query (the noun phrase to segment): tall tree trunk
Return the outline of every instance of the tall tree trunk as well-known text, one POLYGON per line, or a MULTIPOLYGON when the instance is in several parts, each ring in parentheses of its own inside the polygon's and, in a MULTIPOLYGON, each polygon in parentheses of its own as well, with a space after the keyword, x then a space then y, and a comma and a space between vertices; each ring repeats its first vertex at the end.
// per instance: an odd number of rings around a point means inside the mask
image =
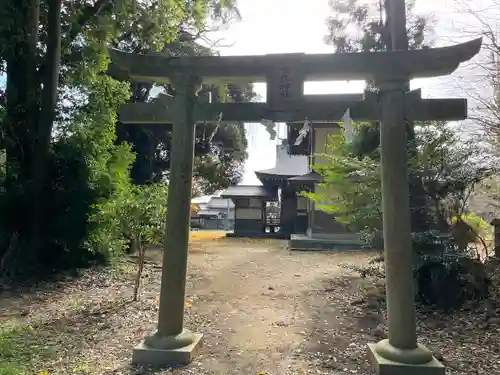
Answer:
POLYGON ((32 175, 33 179, 32 206, 32 245, 37 252, 42 245, 43 201, 43 196, 46 177, 47 164, 52 131, 55 118, 55 114, 57 102, 57 94, 60 69, 61 45, 61 12, 62 0, 48 0, 48 8, 47 49, 44 62, 44 69, 42 99, 40 117, 36 133, 35 146, 32 175))
POLYGON ((33 159, 32 137, 38 118, 38 105, 37 54, 38 32, 40 9, 40 0, 10 0, 6 7, 10 23, 9 29, 6 33, 6 39, 11 48, 6 49, 7 53, 5 57, 7 64, 7 85, 6 89, 7 105, 7 110, 4 122, 5 136, 4 143, 7 154, 7 170, 6 187, 10 200, 10 207, 5 208, 16 214, 11 216, 8 230, 19 231, 21 237, 27 237, 30 218, 29 204, 23 197, 25 193, 30 187, 30 179, 31 163, 33 159))

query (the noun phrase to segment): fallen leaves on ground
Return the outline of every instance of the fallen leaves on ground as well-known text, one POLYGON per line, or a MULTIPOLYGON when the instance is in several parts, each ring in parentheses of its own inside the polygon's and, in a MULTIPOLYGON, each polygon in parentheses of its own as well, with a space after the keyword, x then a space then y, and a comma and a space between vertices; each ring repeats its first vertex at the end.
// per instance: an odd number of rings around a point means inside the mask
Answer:
MULTIPOLYGON (((335 276, 321 270, 329 255, 287 253, 279 241, 223 239, 212 242, 209 248, 199 251, 190 266, 188 283, 189 296, 185 302, 185 323, 187 328, 209 332, 202 355, 188 367, 154 370, 144 366, 133 367, 129 365, 132 348, 154 330, 157 320, 161 271, 160 264, 161 254, 155 259, 146 262, 139 302, 131 302, 135 267, 133 262, 121 261, 108 268, 86 270, 76 277, 66 276, 54 282, 21 289, 3 291, 0 301, 0 322, 4 327, 8 323, 20 327, 31 327, 21 333, 16 341, 26 352, 32 371, 46 371, 51 375, 68 375, 76 368, 78 375, 223 375, 241 375, 235 372, 249 354, 243 348, 247 342, 224 343, 224 337, 245 328, 245 321, 253 319, 257 333, 297 331, 301 338, 296 345, 281 348, 283 336, 267 337, 270 346, 261 352, 252 353, 263 358, 262 363, 253 363, 257 370, 245 374, 285 375, 268 370, 275 360, 291 360, 294 364, 286 375, 313 374, 373 374, 372 368, 367 359, 367 343, 376 342, 386 337, 384 285, 372 279, 359 277, 349 270, 341 269, 335 276), (239 282, 247 288, 257 288, 246 278, 253 273, 257 280, 262 279, 262 291, 251 296, 243 293, 233 300, 220 301, 221 285, 215 283, 201 295, 197 294, 202 287, 210 286, 215 272, 220 272, 219 280, 228 280, 224 287, 239 282), (290 315, 282 318, 278 315, 270 324, 259 326, 259 308, 279 310, 290 315), (245 247, 253 248, 236 260, 236 268, 227 271, 224 257, 242 252, 245 247), (227 373, 206 369, 206 363, 216 368, 219 361, 235 366, 227 373), (312 281, 302 281, 314 271, 325 275, 312 281), (247 310, 241 310, 240 302, 247 298, 260 298, 248 301, 247 310), (296 286, 280 284, 284 277, 296 286), (293 311, 280 310, 287 304, 294 307, 293 311), (280 256, 272 256, 264 251, 270 249, 280 256), (223 303, 227 304, 225 313, 219 313, 223 303), (216 247, 221 255, 212 255, 216 247)), ((450 374, 458 375, 485 374, 500 374, 499 318, 500 304, 483 303, 475 307, 470 306, 451 315, 442 314, 426 309, 418 311, 418 337, 447 367, 450 374)), ((500 293, 496 289, 492 301, 499 301, 500 293)), ((360 254, 360 263, 368 256, 360 254)), ((349 254, 348 260, 358 259, 349 254)))
MULTIPOLYGON (((385 286, 382 281, 371 278, 364 278, 353 276, 349 278, 338 278, 328 281, 325 285, 325 301, 323 307, 316 310, 315 319, 316 324, 309 334, 308 339, 301 347, 301 358, 308 359, 316 364, 317 368, 355 374, 372 374, 372 368, 366 357, 368 343, 375 343, 387 337, 385 294, 385 286), (327 311, 337 307, 343 315, 334 317, 327 311), (342 328, 335 326, 334 321, 342 319, 342 328)), ((490 299, 474 305, 468 304, 458 311, 447 313, 436 311, 428 307, 418 306, 417 311, 417 333, 419 341, 430 349, 436 358, 446 366, 447 374, 460 375, 483 374, 500 374, 500 348, 499 343, 500 329, 500 268, 499 268, 493 281, 494 288, 490 299)))

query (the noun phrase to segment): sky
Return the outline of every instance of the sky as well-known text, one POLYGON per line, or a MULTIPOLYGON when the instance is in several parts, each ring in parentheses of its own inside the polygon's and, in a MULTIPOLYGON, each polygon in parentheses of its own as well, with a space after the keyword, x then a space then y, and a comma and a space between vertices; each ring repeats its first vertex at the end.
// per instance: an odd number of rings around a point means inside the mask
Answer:
MULTIPOLYGON (((238 5, 242 16, 242 20, 213 35, 212 40, 223 39, 223 47, 219 48, 221 55, 259 55, 271 53, 291 53, 295 52, 314 53, 332 53, 332 48, 323 43, 323 38, 326 33, 325 19, 330 13, 327 0, 292 1, 288 0, 239 0, 238 5)), ((474 38, 472 31, 464 38, 463 28, 471 31, 470 17, 465 18, 456 10, 456 0, 417 0, 416 12, 430 15, 436 23, 433 38, 437 46, 453 44, 461 40, 474 38), (460 22, 461 17, 465 22, 460 22)), ((268 134, 260 124, 247 124, 249 143, 249 154, 242 183, 246 185, 259 183, 253 172, 255 170, 265 169, 274 167, 276 141, 271 141, 268 134)), ((450 84, 450 77, 438 79, 416 80, 412 83, 412 89, 422 88, 424 97, 461 97, 466 89, 450 84)), ((354 82, 327 82, 305 83, 305 94, 350 93, 361 93, 364 86, 363 82, 354 82)), ((265 101, 265 84, 255 84, 255 88, 265 101)), ((280 131, 284 131, 284 125, 280 125, 280 131)))
MULTIPOLYGON (((242 17, 241 21, 231 23, 227 28, 211 35, 210 40, 222 40, 219 50, 222 55, 259 55, 271 53, 331 53, 333 49, 322 42, 326 31, 325 18, 331 14, 328 5, 328 0, 308 0, 307 2, 295 0, 238 0, 238 6, 242 17)), ((487 15, 500 20, 498 0, 416 0, 416 12, 427 16, 435 22, 434 33, 430 36, 437 46, 448 45, 477 37, 482 27, 456 3, 463 2, 480 10, 483 20, 487 15), (497 7, 492 8, 492 1, 497 1, 497 7)), ((470 95, 474 91, 489 92, 482 77, 467 66, 458 70, 454 76, 412 81, 411 89, 422 88, 423 97, 469 97, 469 108, 476 106, 470 95), (465 76, 465 80, 456 79, 465 76)), ((242 183, 246 185, 259 183, 253 171, 274 167, 275 162, 275 151, 276 141, 271 141, 263 126, 259 124, 246 124, 249 144, 249 157, 246 163, 244 177, 242 183)), ((363 92, 364 82, 305 82, 305 94, 350 93, 359 93, 363 92)), ((255 84, 255 90, 265 101, 265 84, 255 84)), ((286 130, 284 124, 279 124, 278 129, 283 137, 286 130)), ((0 86, 6 83, 0 75, 0 86)))

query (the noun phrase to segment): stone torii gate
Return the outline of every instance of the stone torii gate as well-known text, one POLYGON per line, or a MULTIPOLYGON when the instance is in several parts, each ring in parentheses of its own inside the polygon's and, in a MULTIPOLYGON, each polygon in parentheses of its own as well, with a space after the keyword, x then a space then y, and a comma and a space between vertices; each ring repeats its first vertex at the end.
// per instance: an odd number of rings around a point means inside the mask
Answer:
POLYGON ((132 362, 159 365, 189 362, 200 348, 202 336, 183 329, 183 321, 189 230, 189 214, 193 164, 195 123, 199 121, 216 121, 219 113, 223 112, 223 121, 257 121, 268 119, 277 122, 303 122, 306 117, 312 122, 338 121, 349 107, 353 120, 381 120, 382 184, 389 339, 370 346, 371 358, 379 374, 444 374, 444 368, 424 346, 417 345, 412 271, 412 248, 410 228, 406 155, 405 126, 406 120, 458 120, 466 117, 466 101, 462 99, 421 99, 419 91, 405 93, 404 87, 410 79, 451 74, 461 63, 470 59, 479 52, 481 43, 479 39, 452 47, 411 51, 335 54, 305 54, 216 57, 168 57, 132 54, 111 50, 112 70, 138 80, 172 84, 175 90, 175 98, 165 103, 124 105, 120 113, 120 121, 173 123, 172 159, 168 200, 168 210, 158 324, 158 329, 134 350, 132 362), (236 78, 249 82, 268 82, 268 103, 199 103, 196 97, 202 83, 235 82, 236 78), (335 96, 323 96, 317 100, 309 100, 303 94, 303 83, 307 80, 369 80, 375 83, 379 93, 365 95, 363 100, 335 100, 335 96))

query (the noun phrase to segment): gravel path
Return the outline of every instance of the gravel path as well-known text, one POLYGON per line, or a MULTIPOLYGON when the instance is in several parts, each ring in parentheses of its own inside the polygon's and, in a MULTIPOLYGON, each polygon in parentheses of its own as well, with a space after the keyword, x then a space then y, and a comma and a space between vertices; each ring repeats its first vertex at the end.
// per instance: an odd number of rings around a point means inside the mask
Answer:
MULTIPOLYGON (((41 287, 18 294, 4 295, 0 304, 0 322, 9 321, 36 327, 28 341, 31 347, 49 346, 53 353, 49 358, 42 349, 37 371, 66 375, 76 370, 78 374, 107 375, 169 374, 184 375, 190 374, 205 375, 288 374, 321 373, 336 374, 337 370, 320 370, 317 357, 310 355, 311 350, 317 350, 320 356, 322 338, 313 336, 324 331, 317 327, 342 328, 341 307, 327 302, 324 295, 332 291, 327 284, 349 272, 339 266, 340 263, 364 263, 369 257, 361 253, 339 253, 289 252, 284 247, 284 242, 264 240, 223 239, 192 243, 190 253, 185 324, 187 328, 204 333, 204 346, 200 356, 190 365, 184 368, 155 370, 129 367, 132 347, 154 329, 157 317, 161 254, 151 251, 146 265, 140 301, 135 303, 130 302, 133 280, 134 264, 125 262, 111 269, 87 271, 79 280, 62 281, 51 290, 41 287)), ((366 357, 365 348, 359 348, 360 356, 366 357)), ((342 365, 338 373, 345 373, 342 365)))
MULTIPOLYGON (((275 241, 253 241, 231 240, 220 246, 193 251, 191 257, 191 269, 193 274, 202 276, 200 280, 194 279, 188 290, 193 306, 187 314, 188 326, 205 334, 205 345, 201 356, 195 361, 195 365, 209 374, 257 374, 262 371, 268 374, 301 374, 316 366, 304 352, 314 335, 314 331, 325 307, 325 289, 331 280, 349 273, 338 265, 342 263, 365 263, 369 257, 365 254, 355 252, 351 253, 290 252, 284 249, 283 243, 275 241)), ((341 311, 332 305, 326 309, 332 318, 328 323, 332 329, 342 326, 341 311)), ((314 373, 322 373, 315 369, 314 373)))

